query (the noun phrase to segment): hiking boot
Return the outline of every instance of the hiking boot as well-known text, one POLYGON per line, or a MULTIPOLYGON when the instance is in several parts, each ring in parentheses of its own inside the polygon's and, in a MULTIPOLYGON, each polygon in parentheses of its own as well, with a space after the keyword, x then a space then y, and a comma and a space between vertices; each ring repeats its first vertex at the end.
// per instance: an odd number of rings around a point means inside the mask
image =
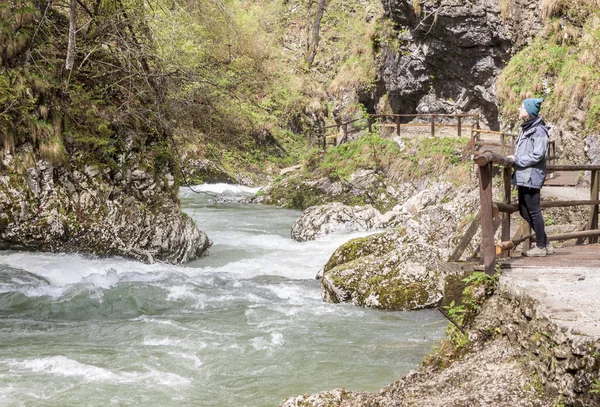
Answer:
POLYGON ((528 257, 544 257, 548 254, 546 248, 539 248, 537 245, 527 251, 523 252, 522 251, 522 255, 528 257))
POLYGON ((546 252, 549 256, 550 255, 555 253, 554 247, 550 244, 549 243, 546 247, 546 252))

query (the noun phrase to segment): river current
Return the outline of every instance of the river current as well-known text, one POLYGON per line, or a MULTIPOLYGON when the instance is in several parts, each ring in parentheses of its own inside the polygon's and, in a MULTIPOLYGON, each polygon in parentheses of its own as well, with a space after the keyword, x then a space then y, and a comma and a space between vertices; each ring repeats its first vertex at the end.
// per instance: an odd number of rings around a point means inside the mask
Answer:
MULTIPOLYGON (((214 242, 209 256, 181 266, 158 264, 148 265, 119 258, 94 258, 82 255, 15 252, 0 252, 0 406, 152 406, 251 407, 276 406, 288 396, 342 387, 359 391, 376 391, 415 367, 443 335, 446 323, 437 311, 387 312, 358 308, 348 304, 323 304, 315 275, 339 245, 362 234, 340 233, 311 242, 299 243, 289 239, 292 223, 302 214, 298 211, 234 203, 215 203, 213 197, 181 189, 182 208, 214 242)), ((250 194, 256 191, 247 188, 221 185, 201 186, 210 193, 250 194)))

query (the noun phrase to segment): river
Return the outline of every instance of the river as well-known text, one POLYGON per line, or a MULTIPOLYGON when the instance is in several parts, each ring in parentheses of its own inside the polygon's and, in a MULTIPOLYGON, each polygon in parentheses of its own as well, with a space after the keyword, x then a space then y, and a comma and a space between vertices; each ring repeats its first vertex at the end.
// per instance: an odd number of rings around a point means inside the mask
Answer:
MULTIPOLYGON (((415 367, 443 335, 446 323, 437 311, 387 312, 358 308, 348 304, 323 304, 316 274, 337 246, 358 234, 342 233, 302 244, 289 239, 291 226, 300 211, 235 203, 215 203, 213 197, 183 189, 180 194, 183 209, 214 242, 209 256, 181 266, 158 264, 148 265, 119 258, 95 258, 81 255, 15 252, 0 252, 0 406, 105 406, 109 405, 251 407, 276 406, 288 396, 341 387, 359 391, 376 391, 415 367)), ((255 191, 241 187, 213 185, 202 187, 212 193, 249 194, 255 191)))

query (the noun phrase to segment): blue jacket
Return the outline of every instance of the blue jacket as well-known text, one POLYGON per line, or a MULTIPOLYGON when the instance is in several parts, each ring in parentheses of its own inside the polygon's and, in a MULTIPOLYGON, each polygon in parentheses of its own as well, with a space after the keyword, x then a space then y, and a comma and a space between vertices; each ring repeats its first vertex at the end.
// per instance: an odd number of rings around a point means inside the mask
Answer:
POLYGON ((546 159, 549 141, 548 130, 544 122, 541 118, 535 118, 523 124, 519 130, 519 134, 515 143, 514 161, 515 165, 515 181, 516 185, 539 189, 541 189, 546 176, 546 159))

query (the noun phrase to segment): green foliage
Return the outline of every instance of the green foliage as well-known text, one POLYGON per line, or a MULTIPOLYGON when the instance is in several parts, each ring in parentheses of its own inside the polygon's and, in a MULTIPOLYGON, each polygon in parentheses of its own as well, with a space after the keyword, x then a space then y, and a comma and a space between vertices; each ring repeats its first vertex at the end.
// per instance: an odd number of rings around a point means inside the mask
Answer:
POLYGON ((447 306, 442 307, 445 309, 448 316, 454 320, 459 324, 461 324, 464 315, 467 311, 467 310, 464 305, 460 305, 456 304, 454 300, 447 306))
MULTIPOLYGON (((448 306, 444 306, 447 315, 457 323, 460 327, 468 327, 472 322, 479 311, 481 306, 495 291, 499 277, 499 273, 490 276, 482 272, 473 272, 462 280, 466 285, 463 291, 460 303, 451 302, 448 306), (475 294, 482 291, 484 295, 475 294)), ((467 352, 470 348, 472 344, 467 334, 458 329, 453 324, 449 324, 446 333, 446 338, 441 342, 440 346, 424 359, 423 366, 431 366, 442 369, 448 366, 467 352)))
POLYGON ((600 379, 595 379, 591 386, 591 387, 589 392, 593 394, 600 394, 600 379))
POLYGON ((334 147, 327 150, 319 162, 318 157, 322 154, 318 151, 314 151, 307 159, 307 163, 306 168, 310 171, 318 171, 333 178, 346 179, 353 173, 360 169, 371 169, 380 171, 393 160, 398 156, 400 152, 397 144, 391 140, 382 138, 375 134, 371 134, 363 137, 357 140, 334 147))
POLYGON ((531 97, 542 97, 546 99, 542 108, 542 114, 550 120, 557 121, 564 117, 572 117, 578 109, 585 111, 587 128, 589 132, 600 130, 600 58, 596 52, 600 43, 600 11, 587 2, 569 2, 558 0, 545 2, 545 13, 547 17, 545 31, 510 60, 497 82, 497 94, 503 115, 514 123, 518 123, 518 108, 523 99, 531 97))
POLYGON ((440 155, 448 159, 451 164, 457 164, 462 161, 464 151, 470 140, 466 137, 458 138, 447 138, 434 137, 430 138, 426 138, 420 141, 418 157, 421 158, 428 158, 440 155))

